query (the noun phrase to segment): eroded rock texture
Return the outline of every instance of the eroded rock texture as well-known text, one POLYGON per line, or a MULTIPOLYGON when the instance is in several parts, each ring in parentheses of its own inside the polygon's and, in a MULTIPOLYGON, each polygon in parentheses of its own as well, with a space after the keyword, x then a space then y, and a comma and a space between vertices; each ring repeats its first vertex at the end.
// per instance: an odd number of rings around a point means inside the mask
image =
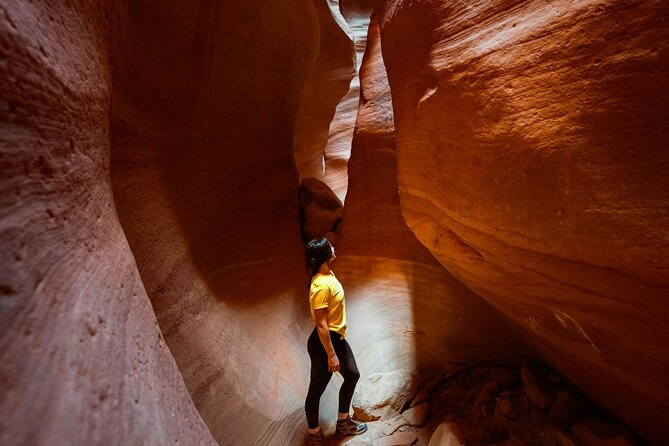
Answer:
POLYGON ((667 293, 669 282, 669 187, 667 141, 669 51, 666 2, 579 1, 575 2, 425 1, 384 1, 381 23, 383 49, 395 111, 399 187, 403 215, 417 237, 453 274, 529 332, 546 359, 607 408, 657 445, 668 442, 669 384, 669 346, 667 293))
POLYGON ((209 2, 177 1, 156 8, 154 2, 132 0, 118 10, 111 28, 114 35, 112 118, 112 181, 119 215, 165 337, 197 407, 219 444, 295 444, 304 429, 303 404, 309 370, 305 347, 310 328, 303 251, 299 229, 297 199, 298 177, 293 158, 293 132, 300 97, 319 54, 320 19, 311 0, 209 2))
MULTIPOLYGON (((350 88, 338 105, 334 116, 329 128, 327 143, 323 150, 324 162, 324 180, 343 202, 344 202, 348 187, 347 163, 350 156, 353 134, 358 108, 360 89, 360 80, 357 74, 350 83, 350 88)), ((339 3, 340 10, 348 25, 350 34, 354 43, 355 55, 355 65, 356 71, 359 69, 365 49, 368 24, 372 8, 369 2, 344 1, 339 3)))
MULTIPOLYGON (((323 179, 326 171, 325 148, 328 143, 329 129, 340 101, 349 91, 349 87, 356 72, 356 53, 350 28, 339 10, 338 2, 331 0, 313 0, 319 19, 318 56, 302 94, 295 124, 294 149, 296 165, 301 179, 311 177, 323 179)), ((353 129, 354 115, 346 122, 348 128, 353 129)), ((346 176, 344 171, 342 183, 346 183, 346 176)), ((341 119, 337 113, 337 121, 341 119)))
POLYGON ((37 445, 216 444, 194 406, 175 363, 164 342, 115 211, 109 179, 109 131, 110 75, 104 14, 95 2, 70 2, 65 10, 56 2, 3 2, 0 6, 0 139, 2 174, 0 181, 0 258, 0 442, 4 445, 37 445))
POLYGON ((347 333, 363 375, 404 369, 417 370, 454 362, 484 362, 517 363, 531 356, 508 322, 501 314, 446 271, 418 241, 402 219, 397 189, 395 147, 391 100, 382 56, 377 22, 373 15, 369 28, 367 47, 360 72, 361 85, 360 108, 357 119, 349 164, 349 186, 342 223, 337 233, 337 257, 334 269, 345 286, 350 323, 347 333))

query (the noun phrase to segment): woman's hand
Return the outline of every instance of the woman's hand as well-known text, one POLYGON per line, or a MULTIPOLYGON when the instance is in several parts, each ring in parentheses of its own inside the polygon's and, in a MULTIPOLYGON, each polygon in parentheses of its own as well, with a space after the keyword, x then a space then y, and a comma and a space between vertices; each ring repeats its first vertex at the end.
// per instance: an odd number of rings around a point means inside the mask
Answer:
POLYGON ((328 355, 328 367, 330 372, 338 372, 340 369, 340 364, 337 355, 334 353, 330 355, 328 355))

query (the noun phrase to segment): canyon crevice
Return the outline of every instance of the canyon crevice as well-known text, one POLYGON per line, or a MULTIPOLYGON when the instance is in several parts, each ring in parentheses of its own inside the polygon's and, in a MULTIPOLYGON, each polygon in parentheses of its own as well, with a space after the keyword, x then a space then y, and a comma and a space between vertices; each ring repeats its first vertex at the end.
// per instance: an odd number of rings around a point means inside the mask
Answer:
MULTIPOLYGON (((330 236, 338 251, 333 266, 346 291, 350 340, 363 376, 403 371, 425 377, 473 366, 547 365, 652 446, 669 442, 669 237, 669 119, 669 7, 659 1, 519 1, 303 0, 89 1, 0 1, 0 162, 2 166, 0 220, 0 444, 301 445, 305 436, 304 399, 310 376, 306 342, 311 329, 302 234, 330 236), (300 217, 298 189, 304 179, 326 205, 312 208, 309 228, 300 217)), ((325 426, 336 418, 337 376, 323 396, 320 415, 325 426)))

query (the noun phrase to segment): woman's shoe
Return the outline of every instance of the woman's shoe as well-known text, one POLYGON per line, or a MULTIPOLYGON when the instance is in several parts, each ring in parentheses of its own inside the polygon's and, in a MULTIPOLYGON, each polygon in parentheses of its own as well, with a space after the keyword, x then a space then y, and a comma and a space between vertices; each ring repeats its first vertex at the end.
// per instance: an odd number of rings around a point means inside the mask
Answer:
POLYGON ((349 416, 345 419, 337 421, 336 425, 335 438, 340 439, 352 435, 358 435, 363 433, 367 431, 367 424, 353 420, 349 416))
POLYGON ((325 446, 325 439, 324 434, 322 430, 319 430, 316 434, 308 433, 308 445, 311 446, 325 446))

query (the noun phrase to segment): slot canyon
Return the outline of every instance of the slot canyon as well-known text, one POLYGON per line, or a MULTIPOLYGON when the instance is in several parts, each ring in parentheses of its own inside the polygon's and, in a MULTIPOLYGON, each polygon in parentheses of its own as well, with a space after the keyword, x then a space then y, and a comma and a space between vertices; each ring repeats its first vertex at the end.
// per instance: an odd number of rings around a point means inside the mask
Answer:
POLYGON ((340 376, 334 376, 321 400, 321 424, 331 445, 663 446, 669 444, 669 3, 661 0, 109 0, 0 0, 0 257, 0 445, 306 445, 305 398, 311 375, 306 342, 315 325, 309 310, 305 242, 325 235, 337 248, 333 268, 345 290, 349 341, 361 372, 351 412, 369 423, 368 433, 338 441, 333 436, 340 376))

